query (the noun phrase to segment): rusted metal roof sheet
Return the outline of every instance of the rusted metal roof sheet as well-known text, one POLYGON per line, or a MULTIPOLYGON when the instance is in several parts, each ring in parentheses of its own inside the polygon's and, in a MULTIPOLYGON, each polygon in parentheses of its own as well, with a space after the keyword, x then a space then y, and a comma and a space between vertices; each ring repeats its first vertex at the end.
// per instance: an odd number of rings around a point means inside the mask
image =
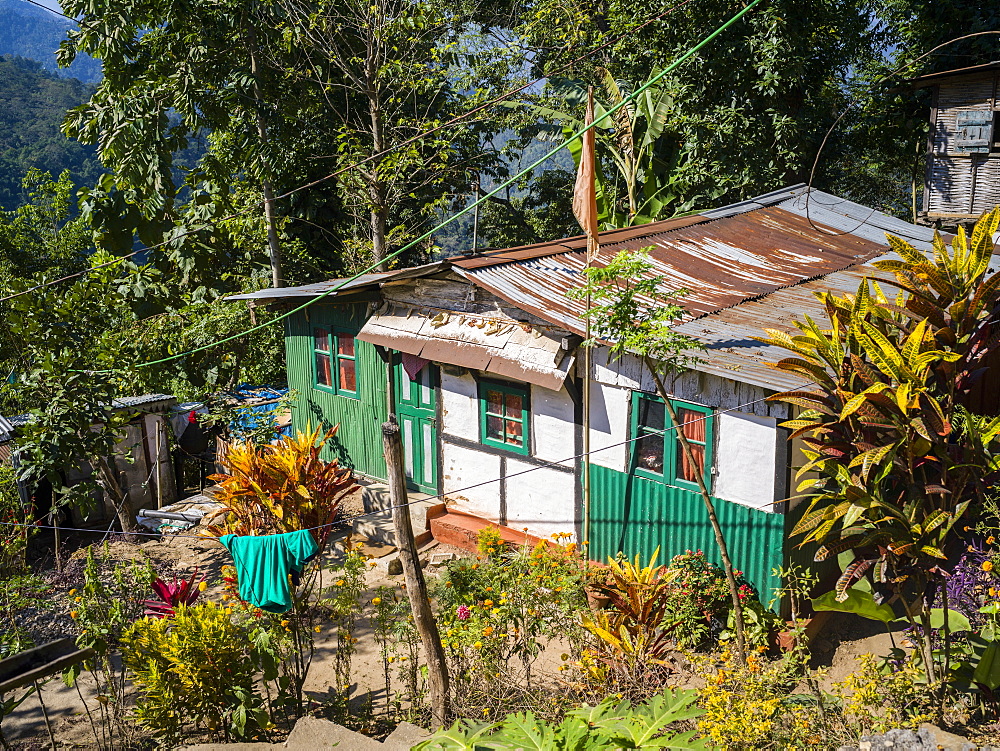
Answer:
POLYGON ((555 390, 560 390, 575 358, 562 348, 561 337, 533 327, 506 320, 487 320, 481 316, 468 317, 457 313, 451 315, 435 310, 423 311, 387 304, 367 321, 356 337, 360 340, 422 357, 428 360, 495 373, 555 390))
MULTIPOLYGON (((803 197, 794 196, 774 205, 677 229, 658 230, 655 224, 645 225, 647 231, 624 240, 602 243, 597 263, 606 262, 620 251, 651 247, 652 273, 663 276, 669 290, 688 290, 681 302, 692 316, 701 317, 812 278, 821 277, 881 255, 887 250, 882 223, 890 228, 895 220, 830 196, 814 193, 806 217, 803 197), (862 211, 870 215, 867 221, 855 217, 862 211), (821 214, 830 224, 816 220, 821 214)), ((456 271, 513 305, 575 333, 582 333, 583 302, 567 299, 566 292, 580 285, 585 264, 584 251, 572 251, 521 261, 510 261, 488 266, 455 262, 456 271)), ((901 223, 911 234, 922 229, 901 223)))

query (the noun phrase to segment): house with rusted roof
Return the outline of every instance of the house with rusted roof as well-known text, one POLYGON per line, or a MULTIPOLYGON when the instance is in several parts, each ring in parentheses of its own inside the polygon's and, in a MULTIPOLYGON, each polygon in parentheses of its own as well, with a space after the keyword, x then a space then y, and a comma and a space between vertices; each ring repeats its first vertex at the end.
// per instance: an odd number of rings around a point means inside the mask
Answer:
POLYGON ((577 237, 460 256, 419 267, 365 275, 340 286, 337 280, 295 288, 271 289, 231 298, 288 308, 321 298, 287 318, 286 338, 289 386, 299 393, 294 425, 341 425, 330 453, 374 481, 386 478, 380 426, 393 412, 401 425, 411 490, 447 500, 447 508, 430 522, 435 535, 445 537, 489 523, 544 539, 560 532, 588 542, 592 559, 623 553, 649 555, 659 546, 662 561, 689 548, 714 552, 713 536, 695 483, 700 472, 713 493, 734 561, 764 593, 773 585, 771 570, 787 563, 793 552, 787 541, 793 450, 780 423, 791 416, 788 404, 766 401, 768 395, 805 384, 770 366, 788 354, 754 340, 766 327, 792 332, 795 319, 825 317, 814 291, 855 292, 863 276, 882 276, 869 262, 888 253, 886 232, 903 237, 919 248, 929 250, 933 232, 829 194, 796 186, 723 208, 600 234, 599 265, 623 250, 648 249, 656 271, 672 289, 689 290, 681 302, 689 315, 677 328, 705 343, 704 361, 670 385, 679 420, 696 450, 697 466, 686 463, 651 378, 636 359, 609 360, 606 347, 596 347, 587 373, 580 347, 585 331, 583 303, 565 294, 582 283, 587 240, 577 237), (585 468, 590 473, 589 499, 584 491, 585 468), (584 393, 589 392, 589 415, 584 414, 584 393))

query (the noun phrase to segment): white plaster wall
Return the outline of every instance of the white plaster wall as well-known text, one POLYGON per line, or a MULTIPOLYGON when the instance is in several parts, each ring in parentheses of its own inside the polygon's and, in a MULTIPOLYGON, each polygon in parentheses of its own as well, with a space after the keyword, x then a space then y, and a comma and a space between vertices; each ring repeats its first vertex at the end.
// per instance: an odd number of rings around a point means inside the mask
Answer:
MULTIPOLYGON (((678 399, 725 410, 736 409, 761 416, 788 419, 789 407, 784 403, 763 401, 771 392, 766 389, 715 375, 692 370, 666 383, 667 389, 678 399)), ((604 384, 654 393, 656 389, 654 380, 638 359, 632 356, 627 356, 619 360, 608 361, 608 349, 599 346, 593 353, 592 380, 604 384)), ((583 375, 582 356, 578 361, 578 372, 583 375)))
MULTIPOLYGON (((575 454, 575 404, 565 388, 558 392, 538 386, 531 386, 530 401, 531 412, 532 456, 545 461, 559 461, 575 454)), ((573 462, 569 462, 565 466, 573 466, 573 462)))
POLYGON ((459 376, 451 374, 442 369, 440 391, 443 428, 444 433, 479 442, 479 412, 477 383, 471 373, 459 376))
POLYGON ((507 526, 517 530, 527 527, 530 534, 544 538, 559 532, 575 534, 575 485, 574 474, 553 469, 536 469, 531 472, 513 477, 509 475, 529 469, 534 465, 507 458, 508 478, 506 482, 507 512, 507 526))
POLYGON ((591 463, 600 466, 622 472, 626 470, 628 446, 622 443, 628 439, 628 421, 631 390, 599 382, 591 381, 590 419, 590 435, 591 463))
POLYGON ((499 522, 500 502, 500 482, 492 482, 467 490, 462 489, 468 486, 500 477, 500 457, 443 442, 443 474, 442 481, 443 493, 454 501, 454 508, 495 522, 499 522))
POLYGON ((715 495, 725 500, 768 512, 772 511, 776 493, 775 476, 779 435, 776 419, 736 412, 718 414, 715 427, 717 433, 715 495))

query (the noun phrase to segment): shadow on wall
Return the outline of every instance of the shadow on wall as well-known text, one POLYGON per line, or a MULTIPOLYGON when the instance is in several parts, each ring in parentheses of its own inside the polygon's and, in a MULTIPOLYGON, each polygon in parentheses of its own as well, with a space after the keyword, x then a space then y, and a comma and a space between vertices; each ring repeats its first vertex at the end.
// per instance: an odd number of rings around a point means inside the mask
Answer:
MULTIPOLYGON (((338 435, 334 435, 326 444, 326 449, 331 455, 331 459, 336 459, 341 466, 347 468, 356 469, 355 465, 342 441, 340 439, 338 435)), ((331 430, 334 426, 324 414, 321 408, 314 401, 309 401, 309 410, 315 421, 312 423, 320 426, 323 433, 331 430)))

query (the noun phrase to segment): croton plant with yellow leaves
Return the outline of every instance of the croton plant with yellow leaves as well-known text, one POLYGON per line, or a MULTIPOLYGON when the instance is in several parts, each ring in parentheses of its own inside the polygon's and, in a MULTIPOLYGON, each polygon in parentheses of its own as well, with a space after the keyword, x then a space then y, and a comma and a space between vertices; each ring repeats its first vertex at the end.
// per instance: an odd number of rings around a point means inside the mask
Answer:
POLYGON ((356 482, 351 469, 340 467, 336 460, 328 461, 321 458, 322 447, 336 435, 336 427, 321 435, 319 428, 284 437, 274 444, 258 445, 248 441, 232 444, 222 461, 229 473, 210 476, 220 485, 213 498, 224 507, 214 514, 208 529, 209 535, 218 536, 226 534, 249 535, 277 534, 312 528, 318 544, 323 547, 343 498, 355 488, 356 482))
POLYGON ((878 603, 892 604, 925 633, 924 656, 932 681, 934 668, 930 652, 931 604, 947 578, 947 560, 961 546, 960 533, 978 511, 988 488, 998 480, 1000 418, 979 416, 963 406, 1000 340, 1000 275, 989 270, 1000 213, 999 208, 980 218, 970 237, 960 228, 950 245, 936 232, 931 255, 922 253, 900 237, 887 238, 895 257, 872 264, 885 274, 879 279, 864 279, 855 295, 819 294, 829 321, 796 321, 797 335, 769 329, 764 341, 793 352, 776 367, 799 376, 810 385, 770 397, 805 409, 784 426, 803 441, 807 463, 799 469, 799 492, 809 501, 792 534, 815 547, 818 562, 849 551, 853 554, 835 587, 837 601, 858 595, 862 577, 878 603))

